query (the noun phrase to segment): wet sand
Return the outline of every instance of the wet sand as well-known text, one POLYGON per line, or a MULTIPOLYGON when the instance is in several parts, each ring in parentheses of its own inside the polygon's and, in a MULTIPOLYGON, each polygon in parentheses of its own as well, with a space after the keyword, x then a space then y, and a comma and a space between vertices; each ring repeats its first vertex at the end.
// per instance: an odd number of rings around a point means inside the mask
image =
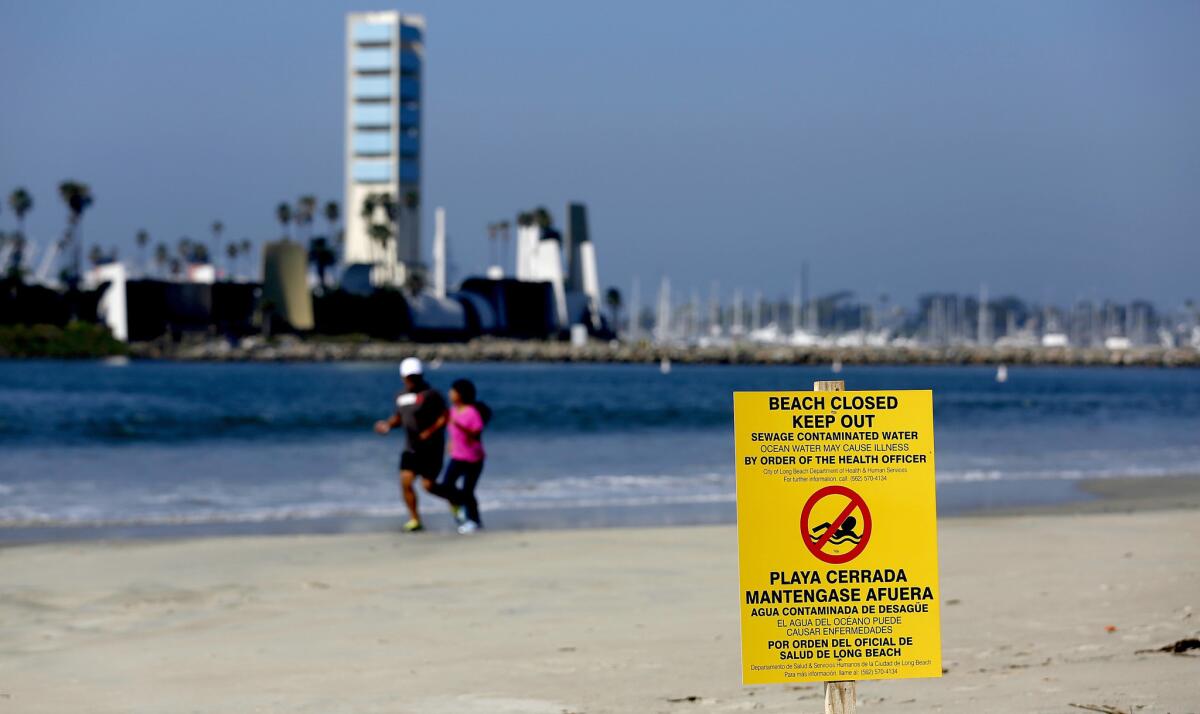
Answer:
POLYGON ((1015 515, 1125 513, 1143 511, 1200 509, 1200 476, 1191 475, 1146 477, 1119 477, 1081 480, 1072 482, 1074 496, 1060 502, 1040 505, 1026 504, 972 510, 967 515, 1015 515))
MULTIPOLYGON (((1200 509, 1200 476, 1161 476, 1078 480, 1000 480, 974 483, 958 482, 938 485, 938 511, 941 518, 986 515, 1022 515, 1064 513, 1109 513, 1186 508, 1200 509)), ((270 520, 152 523, 45 524, 0 523, 0 547, 66 541, 113 541, 135 539, 174 539, 241 536, 317 535, 396 532, 407 516, 353 516, 270 520)), ((487 523, 495 530, 557 530, 587 528, 686 526, 734 524, 737 512, 733 500, 712 502, 619 506, 508 509, 487 513, 487 523)), ((426 525, 435 532, 452 532, 450 521, 431 518, 426 525)))
MULTIPOLYGON (((436 533, 408 536, 380 533, 51 544, 0 549, 0 712, 547 712, 821 711, 820 685, 740 687, 735 529, 727 526, 489 533, 471 539, 436 533)), ((1200 712, 1200 657, 1139 652, 1200 634, 1200 511, 1137 509, 1195 502, 1196 479, 1141 498, 1114 480, 1103 485, 1128 513, 1056 514, 942 519, 940 526, 945 676, 940 679, 869 682, 859 685, 860 711, 1066 712, 1076 703, 1143 712, 1200 712)))

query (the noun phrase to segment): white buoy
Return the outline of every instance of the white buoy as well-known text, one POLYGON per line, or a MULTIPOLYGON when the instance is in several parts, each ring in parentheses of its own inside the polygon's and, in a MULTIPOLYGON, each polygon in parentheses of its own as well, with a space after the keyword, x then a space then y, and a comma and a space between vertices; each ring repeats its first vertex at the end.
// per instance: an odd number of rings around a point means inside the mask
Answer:
POLYGON ((660 372, 664 375, 670 374, 671 370, 671 362, 669 358, 663 357, 660 362, 660 372))
POLYGON ((998 366, 995 376, 995 381, 998 383, 1005 383, 1008 378, 1008 371, 1006 365, 1002 364, 998 366))

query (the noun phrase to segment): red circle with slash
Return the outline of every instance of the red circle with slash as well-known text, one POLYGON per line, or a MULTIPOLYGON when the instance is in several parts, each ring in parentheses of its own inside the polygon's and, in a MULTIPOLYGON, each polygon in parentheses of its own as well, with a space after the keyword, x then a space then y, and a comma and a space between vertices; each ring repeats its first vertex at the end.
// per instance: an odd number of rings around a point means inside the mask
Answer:
POLYGON ((872 531, 872 522, 870 512, 863 498, 856 492, 844 486, 833 485, 824 487, 813 493, 804 505, 801 516, 802 538, 806 547, 818 559, 831 564, 841 564, 853 560, 865 549, 872 531), (814 540, 810 529, 809 520, 816 504, 827 498, 843 496, 850 500, 835 520, 830 522, 821 535, 814 540), (862 514, 862 535, 853 540, 854 533, 840 534, 840 537, 856 543, 849 551, 842 553, 830 553, 826 549, 832 539, 839 535, 839 528, 856 509, 862 514))

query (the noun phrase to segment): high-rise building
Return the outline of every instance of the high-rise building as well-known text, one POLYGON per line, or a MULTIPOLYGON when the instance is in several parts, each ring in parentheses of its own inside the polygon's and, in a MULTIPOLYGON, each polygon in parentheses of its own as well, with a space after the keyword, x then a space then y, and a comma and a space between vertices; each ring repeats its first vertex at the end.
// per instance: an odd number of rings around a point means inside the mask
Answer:
POLYGON ((422 113, 422 88, 425 22, 422 16, 385 11, 348 14, 346 28, 345 232, 344 260, 347 265, 372 264, 371 283, 378 284, 402 281, 409 270, 420 270, 421 252, 420 240, 422 113), (364 203, 370 195, 377 198, 387 195, 395 209, 387 212, 381 200, 371 220, 362 216, 364 203), (371 232, 372 223, 391 226, 390 240, 382 241, 371 232))

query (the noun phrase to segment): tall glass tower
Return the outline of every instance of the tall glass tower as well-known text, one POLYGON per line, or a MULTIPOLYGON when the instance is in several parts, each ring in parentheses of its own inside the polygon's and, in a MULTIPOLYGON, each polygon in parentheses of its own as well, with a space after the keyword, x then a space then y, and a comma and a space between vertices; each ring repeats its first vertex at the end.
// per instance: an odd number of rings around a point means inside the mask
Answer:
POLYGON ((421 191, 421 112, 425 22, 423 16, 386 11, 348 14, 346 28, 345 244, 344 257, 346 264, 372 264, 371 283, 378 284, 401 281, 408 272, 421 269, 420 223, 421 191), (362 215, 366 198, 386 194, 396 203, 391 217, 380 207, 370 221, 362 215), (371 235, 371 223, 391 225, 391 239, 385 242, 371 235))

